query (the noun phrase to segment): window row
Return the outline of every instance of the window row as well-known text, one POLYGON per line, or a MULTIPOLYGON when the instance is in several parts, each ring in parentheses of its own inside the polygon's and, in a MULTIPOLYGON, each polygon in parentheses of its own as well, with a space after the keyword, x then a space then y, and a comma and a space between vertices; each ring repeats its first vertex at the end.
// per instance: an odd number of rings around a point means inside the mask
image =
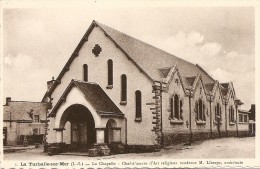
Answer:
POLYGON ((248 121, 248 115, 239 114, 239 122, 242 123, 247 123, 248 121))
MULTIPOLYGON (((141 121, 142 119, 142 97, 140 89, 139 91, 138 89, 135 93, 136 108, 135 117, 135 121, 141 121)), ((127 76, 124 74, 122 74, 121 77, 121 99, 120 104, 122 105, 126 105, 127 103, 127 76)), ((113 87, 113 62, 110 58, 107 62, 108 68, 108 84, 107 89, 112 89, 113 87)), ((89 65, 85 64, 83 66, 83 80, 87 82, 88 80, 88 66, 89 65)))
POLYGON ((233 106, 230 106, 229 113, 229 122, 230 122, 234 123, 235 121, 235 112, 233 106))
POLYGON ((206 114, 205 107, 205 102, 204 104, 200 98, 195 104, 195 108, 196 118, 197 121, 206 121, 206 117, 205 112, 206 114))
POLYGON ((221 107, 219 103, 218 102, 216 107, 215 105, 215 121, 219 121, 217 120, 222 121, 222 114, 221 107))
MULTIPOLYGON (((108 72, 107 70, 108 74, 108 88, 112 88, 113 86, 113 62, 110 58, 107 62, 108 68, 108 72)), ((88 81, 88 66, 89 65, 85 64, 83 66, 83 79, 84 81, 88 81)))
POLYGON ((170 110, 171 114, 170 115, 171 119, 174 119, 183 120, 183 101, 181 100, 180 99, 178 95, 176 93, 174 96, 169 99, 170 105, 170 110))

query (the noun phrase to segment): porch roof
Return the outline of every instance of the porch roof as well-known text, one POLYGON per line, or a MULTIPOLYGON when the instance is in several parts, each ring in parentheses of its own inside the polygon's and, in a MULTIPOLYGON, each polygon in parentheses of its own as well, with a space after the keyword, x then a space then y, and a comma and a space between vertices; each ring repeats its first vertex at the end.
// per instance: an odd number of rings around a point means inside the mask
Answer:
POLYGON ((74 86, 81 91, 84 95, 87 101, 89 101, 94 108, 96 109, 97 113, 101 116, 112 116, 121 117, 125 115, 121 112, 121 111, 109 97, 104 91, 97 83, 93 83, 76 80, 73 79, 56 104, 51 112, 48 117, 55 117, 58 109, 63 101, 66 100, 66 97, 72 88, 74 86))

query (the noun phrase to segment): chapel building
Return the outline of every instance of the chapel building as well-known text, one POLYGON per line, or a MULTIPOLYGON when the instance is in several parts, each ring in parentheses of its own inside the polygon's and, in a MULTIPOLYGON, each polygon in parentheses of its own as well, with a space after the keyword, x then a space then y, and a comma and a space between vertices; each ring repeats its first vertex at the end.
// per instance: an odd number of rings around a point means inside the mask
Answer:
POLYGON ((42 101, 51 104, 48 115, 48 132, 47 139, 48 145, 62 146, 65 151, 87 151, 95 146, 106 144, 113 152, 123 146, 128 152, 156 151, 165 146, 212 138, 242 135, 247 135, 248 128, 238 128, 238 109, 243 103, 238 99, 232 82, 222 83, 212 77, 198 64, 193 64, 105 25, 96 21, 93 21, 69 59, 56 79, 48 82, 49 88, 42 101))

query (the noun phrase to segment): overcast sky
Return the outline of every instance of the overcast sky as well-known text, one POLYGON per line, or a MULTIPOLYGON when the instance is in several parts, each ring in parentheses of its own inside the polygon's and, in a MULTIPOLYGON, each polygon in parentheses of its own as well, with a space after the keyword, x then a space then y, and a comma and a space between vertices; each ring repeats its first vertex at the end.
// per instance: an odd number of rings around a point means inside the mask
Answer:
POLYGON ((84 34, 93 20, 98 21, 141 40, 149 43, 188 61, 201 65, 208 73, 221 82, 227 82, 232 81, 236 91, 236 96, 242 100, 245 104, 242 108, 249 109, 251 103, 255 103, 255 58, 254 7, 136 7, 115 7, 105 8, 101 6, 96 6, 76 8, 56 8, 4 9, 3 16, 3 50, 3 75, 4 80, 3 89, 4 90, 3 97, 11 96, 13 100, 40 101, 46 91, 46 81, 51 79, 53 75, 56 78, 84 34))

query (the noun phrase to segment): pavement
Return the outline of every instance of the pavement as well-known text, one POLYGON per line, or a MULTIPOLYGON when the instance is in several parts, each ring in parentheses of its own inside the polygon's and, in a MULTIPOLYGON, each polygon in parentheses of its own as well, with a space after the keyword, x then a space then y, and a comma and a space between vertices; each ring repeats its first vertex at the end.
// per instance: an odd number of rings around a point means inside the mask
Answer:
POLYGON ((28 150, 31 150, 35 148, 35 146, 33 145, 30 145, 26 146, 3 146, 4 153, 7 153, 20 152, 28 150))
POLYGON ((227 158, 233 159, 240 158, 255 158, 255 137, 245 137, 243 138, 232 137, 228 138, 225 138, 208 140, 196 142, 192 143, 189 147, 182 144, 170 147, 165 148, 158 152, 146 153, 139 153, 119 154, 107 156, 99 157, 95 157, 81 156, 73 154, 56 155, 52 156, 48 156, 47 153, 43 153, 43 148, 35 149, 35 148, 27 150, 23 152, 4 153, 4 160, 12 160, 16 159, 25 160, 31 159, 36 160, 93 160, 99 160, 108 159, 112 160, 121 159, 187 159, 216 158, 220 159, 227 158))

